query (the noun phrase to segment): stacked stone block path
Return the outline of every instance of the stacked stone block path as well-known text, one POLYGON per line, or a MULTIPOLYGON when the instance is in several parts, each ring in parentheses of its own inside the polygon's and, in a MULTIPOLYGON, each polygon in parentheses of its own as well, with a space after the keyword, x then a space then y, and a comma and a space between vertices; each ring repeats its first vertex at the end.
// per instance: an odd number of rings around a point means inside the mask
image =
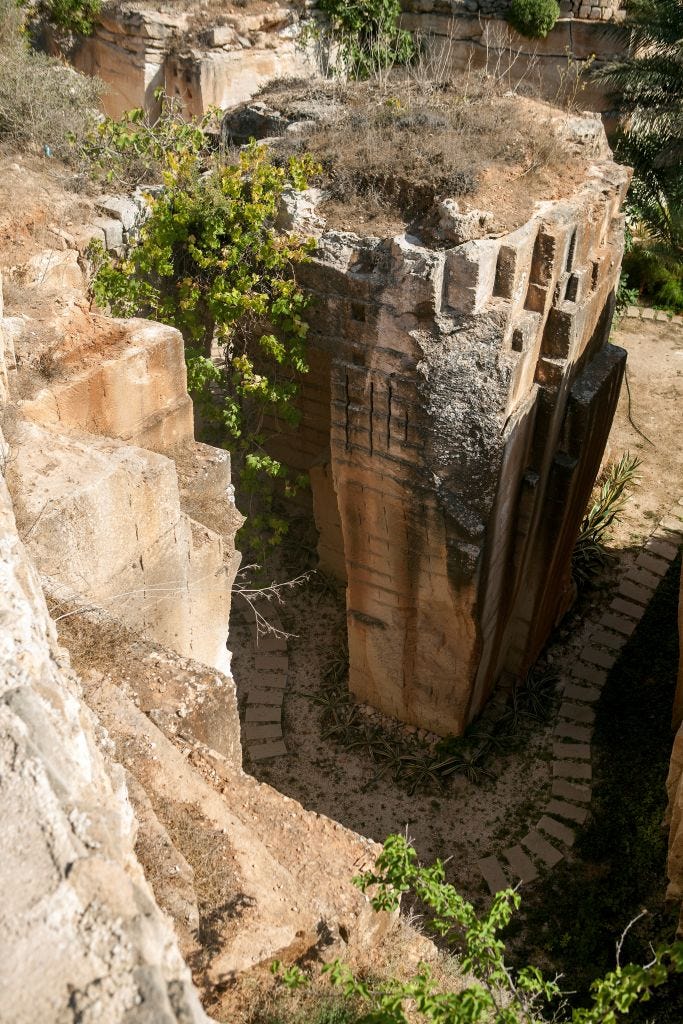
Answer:
POLYGON ((609 673, 624 645, 634 631, 656 589, 683 541, 683 498, 681 498, 645 543, 633 566, 626 571, 608 607, 597 609, 595 622, 588 639, 562 686, 562 698, 555 727, 553 750, 551 799, 539 810, 540 816, 519 843, 478 861, 477 865, 491 892, 533 881, 542 870, 551 868, 561 860, 575 841, 575 826, 584 824, 589 812, 592 778, 591 743, 595 713, 594 708, 609 673))
POLYGON ((288 668, 287 639, 280 618, 275 608, 269 608, 268 620, 275 633, 267 635, 259 634, 255 621, 248 621, 253 649, 254 664, 258 677, 258 686, 248 689, 242 735, 252 762, 286 755, 288 751, 283 739, 282 726, 282 713, 284 693, 287 684, 288 668))

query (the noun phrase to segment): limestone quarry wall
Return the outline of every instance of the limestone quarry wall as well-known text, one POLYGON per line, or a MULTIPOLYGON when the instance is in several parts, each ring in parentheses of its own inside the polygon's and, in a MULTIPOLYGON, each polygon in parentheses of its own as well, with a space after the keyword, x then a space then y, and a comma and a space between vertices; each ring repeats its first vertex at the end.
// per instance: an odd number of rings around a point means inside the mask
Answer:
MULTIPOLYGON (((226 646, 231 585, 238 562, 233 537, 242 520, 233 505, 228 454, 194 442, 180 335, 155 323, 112 320, 90 311, 77 251, 64 242, 61 250, 40 250, 24 264, 6 266, 15 308, 4 317, 0 293, 0 502, 0 782, 0 876, 5 894, 0 912, 0 1022, 27 1024, 39 1020, 96 1024, 208 1021, 191 980, 189 963, 204 1005, 221 1020, 231 1019, 226 980, 273 960, 373 949, 394 922, 389 915, 376 915, 350 878, 373 861, 378 847, 243 774, 237 699, 226 646)), ((55 187, 17 166, 16 173, 33 184, 31 205, 3 222, 26 248, 42 202, 50 202, 49 217, 73 199, 51 195, 55 187)), ((66 237, 88 239, 90 226, 75 224, 66 237)), ((9 189, 14 171, 5 169, 9 189)))
POLYGON ((145 5, 127 4, 106 6, 92 35, 80 41, 70 56, 77 70, 102 78, 106 86, 103 102, 105 112, 114 117, 133 107, 142 107, 152 113, 160 109, 154 92, 159 89, 178 100, 185 115, 201 114, 211 106, 230 107, 252 96, 271 79, 311 73, 306 57, 296 43, 299 16, 304 3, 283 3, 262 4, 257 13, 227 11, 220 16, 220 24, 203 21, 196 9, 180 12, 157 11, 145 5))
POLYGON ((510 0, 467 0, 463 3, 446 0, 403 0, 403 25, 419 38, 424 49, 424 62, 434 75, 446 75, 452 70, 463 71, 487 68, 489 72, 512 84, 520 83, 552 102, 567 103, 580 109, 609 111, 611 103, 604 89, 588 79, 579 80, 579 73, 597 68, 623 50, 624 42, 609 31, 610 23, 621 20, 623 14, 619 0, 603 0, 591 5, 575 0, 562 0, 562 15, 545 39, 529 39, 516 32, 504 18, 510 0))
POLYGON ((384 240, 345 232, 322 232, 316 257, 300 271, 301 282, 316 296, 311 315, 312 373, 303 383, 302 422, 296 442, 284 441, 288 457, 310 473, 322 566, 346 582, 351 689, 359 698, 400 719, 443 734, 460 732, 481 710, 500 676, 524 677, 573 597, 569 562, 578 527, 600 463, 621 383, 625 353, 608 342, 623 242, 621 205, 629 174, 611 161, 598 120, 578 120, 572 129, 583 138, 593 132, 594 160, 585 183, 567 200, 539 203, 534 217, 513 232, 436 248, 405 234, 384 240))
MULTIPOLYGON (((102 78, 106 88, 102 103, 107 114, 118 117, 124 110, 140 106, 154 115, 160 108, 155 93, 159 88, 179 102, 186 116, 201 114, 212 106, 228 109, 254 96, 269 81, 290 77, 309 77, 315 70, 314 47, 302 44, 301 26, 316 12, 312 0, 263 4, 256 13, 231 10, 211 19, 196 4, 181 12, 155 9, 146 3, 107 4, 92 35, 79 41, 69 56, 77 70, 102 78)), ((569 101, 584 109, 605 110, 611 105, 604 91, 592 82, 578 83, 577 72, 611 58, 623 45, 606 27, 623 16, 619 0, 562 0, 562 16, 545 39, 529 40, 515 32, 504 18, 510 0, 403 0, 403 23, 421 42, 425 72, 438 79, 455 71, 483 68, 513 83, 523 81, 549 100, 569 101)))

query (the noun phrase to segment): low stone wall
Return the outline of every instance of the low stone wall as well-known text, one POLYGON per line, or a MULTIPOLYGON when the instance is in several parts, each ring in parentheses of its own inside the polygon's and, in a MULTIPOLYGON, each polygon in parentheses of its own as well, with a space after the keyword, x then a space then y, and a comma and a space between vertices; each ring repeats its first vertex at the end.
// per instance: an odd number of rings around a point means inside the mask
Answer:
MULTIPOLYGON (((435 13, 455 16, 480 13, 485 16, 506 15, 512 0, 402 0, 402 8, 406 13, 418 15, 435 13)), ((623 15, 623 0, 559 0, 560 13, 562 18, 572 17, 596 21, 618 21, 623 15)))

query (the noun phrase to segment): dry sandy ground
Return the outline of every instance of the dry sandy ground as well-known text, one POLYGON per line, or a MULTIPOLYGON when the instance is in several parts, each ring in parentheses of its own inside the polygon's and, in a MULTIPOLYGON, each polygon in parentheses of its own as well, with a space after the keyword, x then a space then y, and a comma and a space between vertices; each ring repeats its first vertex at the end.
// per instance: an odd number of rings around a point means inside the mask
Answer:
MULTIPOLYGON (((448 870, 451 879, 470 899, 486 894, 474 861, 519 840, 549 794, 553 723, 531 726, 518 752, 504 755, 491 764, 496 778, 476 786, 459 775, 441 792, 408 794, 389 777, 373 781, 377 769, 367 754, 345 751, 331 741, 321 740, 321 708, 304 695, 320 692, 323 667, 338 648, 344 625, 343 599, 305 587, 289 598, 281 613, 287 627, 299 635, 290 641, 290 674, 284 707, 283 730, 289 756, 246 766, 250 772, 303 803, 380 842, 391 832, 407 830, 423 859, 450 858, 448 870)), ((612 536, 612 549, 626 562, 683 490, 683 328, 667 323, 625 319, 615 333, 614 341, 629 350, 630 418, 650 440, 646 441, 630 423, 628 393, 624 386, 605 458, 618 458, 626 449, 643 459, 638 481, 621 524, 612 536)), ((583 643, 586 616, 577 611, 559 630, 544 656, 561 675, 583 643)), ((234 652, 234 673, 240 695, 256 682, 249 633, 238 613, 229 643, 234 652)), ((604 601, 608 592, 595 595, 594 601, 604 601)))

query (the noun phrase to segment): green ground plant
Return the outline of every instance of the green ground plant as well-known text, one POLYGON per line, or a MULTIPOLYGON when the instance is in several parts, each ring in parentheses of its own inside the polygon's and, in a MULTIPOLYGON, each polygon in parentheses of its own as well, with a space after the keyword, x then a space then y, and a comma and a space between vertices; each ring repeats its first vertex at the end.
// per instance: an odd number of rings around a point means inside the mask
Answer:
POLYGON ((625 55, 593 70, 593 76, 610 89, 613 102, 621 118, 620 130, 615 141, 616 158, 633 167, 634 175, 626 206, 634 239, 623 261, 629 287, 638 289, 640 296, 654 305, 677 313, 683 309, 683 6, 679 0, 627 0, 627 17, 622 25, 613 29, 624 41, 625 55))
POLYGON ((88 35, 92 33, 102 8, 102 0, 19 0, 21 6, 26 8, 29 18, 35 22, 49 25, 61 34, 88 35))
POLYGON ((161 138, 150 135, 141 115, 134 114, 104 128, 103 165, 109 152, 142 162, 162 162, 163 189, 149 198, 150 215, 127 254, 119 259, 109 257, 101 249, 93 254, 96 266, 91 291, 98 302, 120 316, 142 315, 180 329, 184 337, 189 389, 206 434, 215 442, 229 445, 240 474, 241 485, 254 502, 247 539, 258 557, 281 539, 287 521, 275 513, 269 499, 275 479, 290 493, 303 484, 265 450, 267 432, 281 422, 295 424, 298 416, 294 403, 300 377, 307 372, 305 312, 308 300, 296 282, 292 268, 307 258, 312 246, 307 240, 277 232, 274 224, 284 189, 303 189, 315 168, 309 157, 292 157, 286 167, 273 165, 265 147, 254 144, 241 151, 234 163, 207 153, 202 123, 166 128, 161 138))
POLYGON ((91 77, 81 75, 60 61, 30 49, 24 23, 25 14, 13 0, 0 0, 0 140, 15 150, 43 153, 71 163, 75 163, 76 153, 72 140, 82 140, 96 120, 101 84, 91 77))
POLYGON ((508 21, 520 34, 528 38, 545 38, 554 26, 560 14, 560 9, 556 0, 512 0, 508 13, 508 21))
POLYGON ((366 78, 387 68, 409 63, 417 53, 416 46, 410 33, 399 28, 401 9, 400 0, 319 0, 318 9, 328 17, 329 25, 326 42, 327 49, 339 51, 334 67, 353 78, 366 78))
POLYGON ((594 585, 611 560, 605 545, 610 531, 620 518, 628 497, 628 490, 633 484, 641 461, 627 452, 618 461, 607 466, 598 484, 583 520, 572 556, 572 574, 577 586, 581 588, 594 585))
MULTIPOLYGON (((542 1024, 549 1021, 576 1024, 615 1024, 683 969, 683 942, 658 947, 644 966, 631 963, 622 966, 617 955, 617 967, 592 982, 588 1006, 571 1008, 565 1000, 558 978, 548 979, 538 967, 526 965, 514 970, 507 961, 506 946, 501 934, 520 905, 520 895, 512 889, 495 894, 489 911, 481 916, 446 880, 443 864, 438 860, 430 867, 419 866, 416 852, 403 836, 389 835, 374 867, 353 880, 363 892, 369 893, 374 910, 396 912, 402 896, 410 893, 428 910, 428 926, 441 942, 457 951, 466 981, 459 991, 449 992, 436 985, 429 965, 422 963, 413 977, 407 980, 391 979, 375 983, 358 975, 338 959, 323 967, 333 986, 341 989, 349 1000, 358 1000, 364 1008, 355 1018, 356 1024, 408 1024, 417 1020, 437 1024, 542 1024)), ((309 985, 310 977, 295 965, 284 969, 277 961, 272 968, 291 990, 309 985)))

